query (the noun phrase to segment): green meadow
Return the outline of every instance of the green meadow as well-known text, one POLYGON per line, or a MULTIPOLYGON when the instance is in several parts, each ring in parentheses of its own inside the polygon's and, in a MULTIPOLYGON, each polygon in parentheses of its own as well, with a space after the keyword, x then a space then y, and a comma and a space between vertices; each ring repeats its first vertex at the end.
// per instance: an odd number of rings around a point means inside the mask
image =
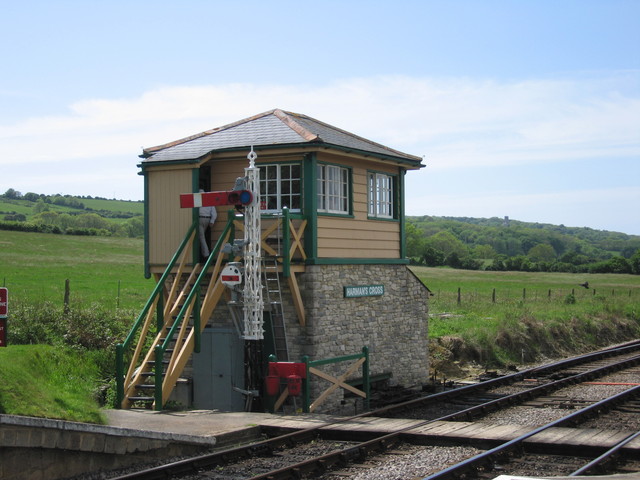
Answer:
MULTIPOLYGON (((76 200, 84 205, 85 209, 74 208, 64 205, 60 205, 53 203, 48 203, 47 208, 58 213, 67 213, 71 214, 84 213, 89 213, 92 211, 108 211, 114 213, 122 213, 134 215, 143 215, 144 211, 144 202, 139 202, 103 199, 95 198, 88 198, 72 197, 76 200)), ((23 198, 9 199, 0 195, 0 213, 5 213, 14 212, 19 214, 23 214, 28 217, 34 213, 35 202, 27 200, 23 198)))
POLYGON ((144 278, 143 261, 143 240, 133 238, 60 235, 0 230, 0 285, 9 288, 10 301, 37 303, 45 301, 62 305, 65 293, 65 282, 69 279, 70 304, 87 304, 98 303, 107 308, 141 308, 153 288, 152 281, 144 278))
POLYGON ((568 273, 471 271, 446 268, 410 267, 431 291, 430 302, 429 336, 432 344, 431 355, 436 357, 440 348, 443 362, 470 361, 489 367, 513 363, 535 362, 544 357, 565 355, 587 351, 640 336, 640 277, 636 275, 612 274, 572 274, 568 273))

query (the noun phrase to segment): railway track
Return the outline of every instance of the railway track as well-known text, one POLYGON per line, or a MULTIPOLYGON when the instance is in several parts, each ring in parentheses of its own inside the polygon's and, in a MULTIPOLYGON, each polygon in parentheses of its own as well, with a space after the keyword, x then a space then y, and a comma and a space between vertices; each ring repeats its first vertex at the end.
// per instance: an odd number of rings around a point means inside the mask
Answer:
MULTIPOLYGON (((582 422, 594 422, 593 417, 613 408, 636 409, 640 388, 625 384, 635 383, 607 380, 607 376, 626 369, 637 382, 640 362, 640 341, 625 345, 452 390, 416 399, 308 429, 292 431, 276 428, 264 429, 272 438, 254 444, 205 455, 110 478, 127 479, 180 478, 193 479, 254 479, 322 478, 327 480, 357 478, 363 464, 368 467, 365 478, 371 478, 371 462, 392 465, 399 458, 409 456, 442 456, 444 452, 455 450, 440 464, 433 460, 437 473, 412 475, 406 478, 450 479, 462 476, 483 478, 527 469, 505 466, 505 459, 513 458, 522 465, 560 465, 563 459, 571 458, 572 451, 533 451, 530 455, 546 455, 547 460, 514 456, 532 445, 531 438, 543 432, 582 422), (525 407, 535 409, 552 409, 557 419, 525 428, 526 432, 508 441, 485 440, 478 445, 460 446, 460 439, 439 439, 433 447, 414 447, 413 442, 434 442, 434 436, 420 436, 415 432, 436 425, 467 425, 482 419, 498 424, 495 416, 513 409, 525 407), (619 387, 613 395, 603 394, 604 398, 579 397, 565 390, 587 384, 597 390, 598 383, 619 387), (353 425, 375 419, 404 419, 391 432, 354 430, 353 425)), ((605 454, 607 448, 592 448, 586 461, 583 450, 569 462, 570 466, 558 466, 555 471, 565 471, 575 466, 581 468, 592 459, 605 454)), ((628 448, 620 445, 613 455, 627 454, 628 448)), ((564 443, 558 443, 555 448, 562 450, 564 443)), ((640 429, 636 419, 635 427, 625 427, 640 429)), ((595 465, 589 469, 603 468, 595 465)))

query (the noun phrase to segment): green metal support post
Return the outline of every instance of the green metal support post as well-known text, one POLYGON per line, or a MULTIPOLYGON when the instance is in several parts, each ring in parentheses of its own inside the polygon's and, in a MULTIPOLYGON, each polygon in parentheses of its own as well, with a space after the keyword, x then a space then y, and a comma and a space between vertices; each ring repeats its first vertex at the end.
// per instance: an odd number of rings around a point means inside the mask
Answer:
POLYGON ((124 346, 122 343, 116 344, 116 386, 117 384, 116 393, 116 405, 113 406, 116 408, 121 408, 122 402, 124 398, 124 346))
POLYGON ((163 408, 162 401, 163 379, 163 365, 164 349, 160 344, 155 347, 155 378, 154 376, 155 387, 154 391, 155 397, 155 410, 160 412, 163 408))
POLYGON ((158 298, 156 308, 156 319, 157 333, 160 333, 164 326, 164 294, 162 288, 158 292, 158 298))
POLYGON ((194 321, 194 353, 200 353, 201 349, 201 297, 199 292, 194 301, 193 315, 194 321))
POLYGON ((306 355, 302 357, 302 361, 305 365, 305 378, 303 384, 303 413, 309 413, 310 401, 310 386, 309 363, 309 357, 306 355))
POLYGON ((288 208, 284 207, 282 210, 283 214, 282 224, 283 234, 283 246, 282 250, 283 262, 283 276, 287 279, 290 275, 290 241, 290 213, 288 208))
POLYGON ((362 350, 365 360, 363 367, 363 391, 365 392, 366 396, 364 400, 364 408, 367 412, 370 408, 370 383, 369 360, 369 351, 368 346, 363 346, 362 350))

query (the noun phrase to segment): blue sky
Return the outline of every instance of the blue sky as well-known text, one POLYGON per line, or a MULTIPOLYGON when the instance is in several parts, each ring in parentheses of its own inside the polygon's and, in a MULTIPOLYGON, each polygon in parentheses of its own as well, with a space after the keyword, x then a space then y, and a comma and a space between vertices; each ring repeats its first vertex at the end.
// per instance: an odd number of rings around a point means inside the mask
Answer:
POLYGON ((0 192, 13 188, 21 192, 56 193, 142 199, 142 182, 137 169, 141 148, 161 144, 275 108, 302 113, 405 152, 425 157, 426 168, 407 175, 407 215, 497 217, 640 234, 640 1, 632 0, 338 1, 107 1, 0 1, 0 192))

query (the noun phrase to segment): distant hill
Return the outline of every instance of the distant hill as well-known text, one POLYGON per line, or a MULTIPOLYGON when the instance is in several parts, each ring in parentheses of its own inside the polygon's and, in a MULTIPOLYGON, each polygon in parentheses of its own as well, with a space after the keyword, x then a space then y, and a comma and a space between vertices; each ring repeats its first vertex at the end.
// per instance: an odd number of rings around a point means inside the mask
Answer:
POLYGON ((136 237, 144 234, 142 216, 144 212, 144 202, 109 199, 99 197, 62 195, 47 195, 30 192, 23 194, 9 188, 0 198, 0 229, 34 231, 83 235, 110 235, 136 237))
MULTIPOLYGON (((492 218, 408 216, 406 220, 407 244, 407 255, 414 263, 435 266, 447 265, 456 268, 477 269, 614 273, 640 273, 640 236, 601 230, 492 218)), ((29 192, 25 194, 10 189, 0 196, 0 229, 48 232, 81 235, 105 235, 140 237, 144 232, 143 217, 144 201, 128 201, 87 196, 79 197, 67 195, 46 195, 29 192)))
POLYGON ((508 270, 579 271, 605 273, 640 273, 634 270, 634 261, 640 263, 640 236, 608 231, 521 221, 499 218, 442 217, 426 216, 408 216, 407 221, 407 253, 415 262, 433 266, 448 265, 460 268, 508 270))

